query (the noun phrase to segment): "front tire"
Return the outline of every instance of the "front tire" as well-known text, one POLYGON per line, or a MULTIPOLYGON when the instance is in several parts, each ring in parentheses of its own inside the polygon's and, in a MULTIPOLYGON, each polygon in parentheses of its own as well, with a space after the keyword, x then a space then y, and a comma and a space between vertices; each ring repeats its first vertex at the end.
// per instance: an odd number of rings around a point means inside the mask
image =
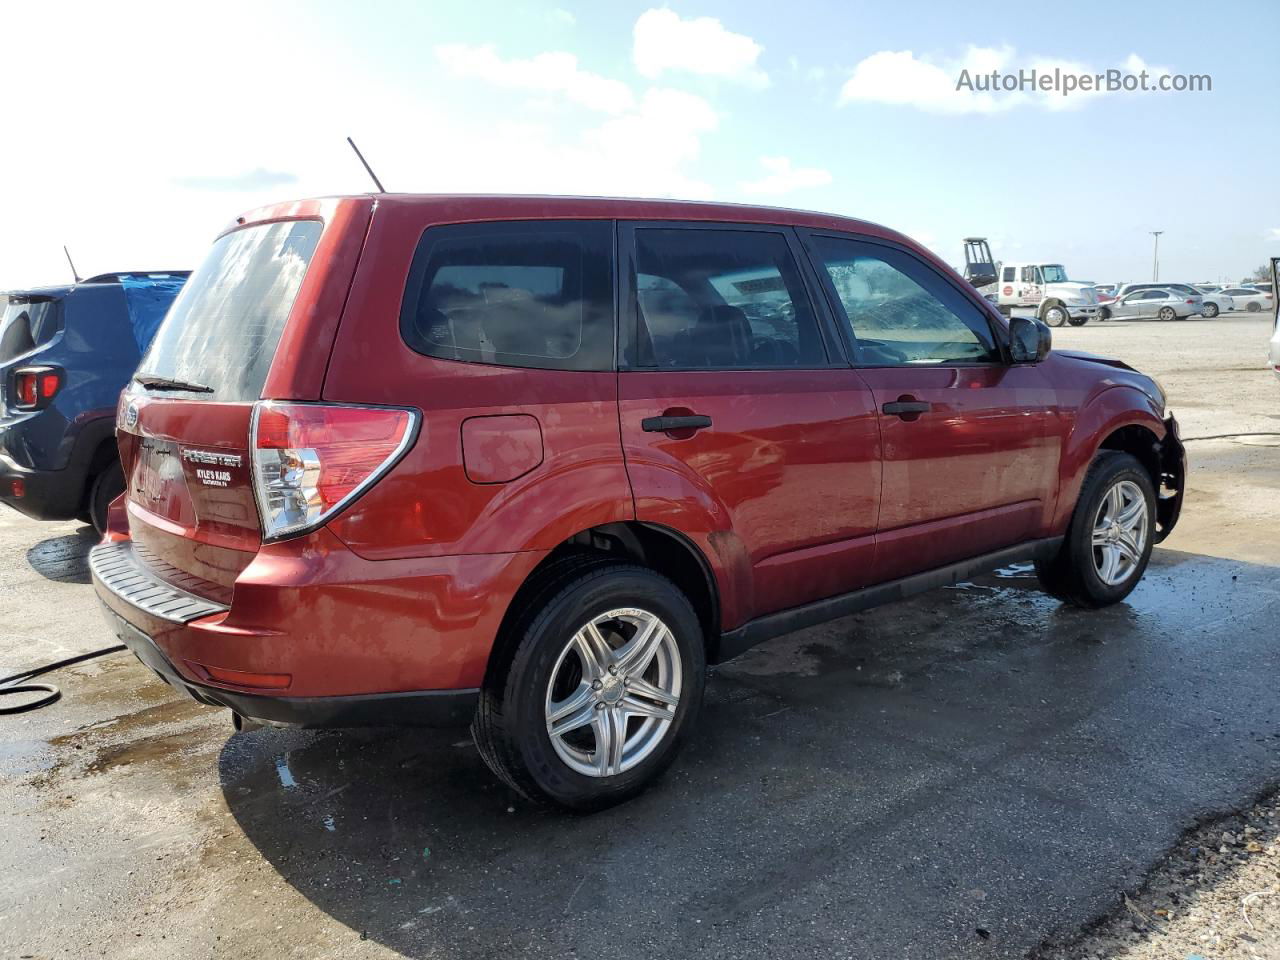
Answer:
POLYGON ((1069 318, 1068 310, 1061 304, 1055 303, 1045 308, 1043 312, 1042 319, 1045 324, 1051 327, 1062 327, 1068 322, 1069 318))
POLYGON ((1124 452, 1101 450, 1085 477, 1066 537, 1056 556, 1036 563, 1036 571, 1044 591, 1065 602, 1085 608, 1098 608, 1119 602, 1133 590, 1145 572, 1154 544, 1156 492, 1149 474, 1136 458, 1124 452))
POLYGON ((483 758, 497 776, 530 800, 591 812, 628 800, 643 791, 669 766, 694 722, 704 693, 705 657, 701 625, 688 599, 670 580, 643 566, 604 559, 589 559, 567 568, 543 585, 504 637, 506 654, 486 678, 472 732, 483 758))

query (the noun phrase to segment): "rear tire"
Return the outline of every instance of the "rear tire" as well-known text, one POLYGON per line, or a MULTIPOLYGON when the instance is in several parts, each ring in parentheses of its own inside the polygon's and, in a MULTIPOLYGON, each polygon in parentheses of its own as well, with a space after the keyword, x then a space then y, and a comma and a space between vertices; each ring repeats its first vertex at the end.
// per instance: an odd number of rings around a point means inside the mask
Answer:
POLYGON ((90 490, 88 502, 88 518, 99 535, 105 534, 107 526, 107 517, 110 503, 126 490, 121 466, 118 460, 113 460, 94 477, 90 490))
POLYGON ((1154 545, 1156 493, 1151 478, 1140 462, 1127 452, 1101 450, 1086 475, 1067 534, 1057 554, 1047 560, 1037 561, 1035 569, 1044 591, 1062 601, 1085 608, 1098 608, 1119 602, 1131 592, 1143 576, 1154 545))
POLYGON ((1089 318, 1086 316, 1082 316, 1078 317, 1069 317, 1069 324, 1074 327, 1079 327, 1087 324, 1089 318))
POLYGON ((1204 305, 1203 317, 1210 319, 1216 318, 1219 314, 1219 307, 1215 304, 1209 303, 1204 305))
POLYGON ((1157 316, 1160 321, 1173 321, 1176 317, 1176 311, 1171 307, 1166 306, 1161 308, 1158 312, 1157 316))
POLYGON ((670 765, 697 717, 704 689, 705 657, 702 628, 690 601, 671 581, 647 567, 603 558, 587 558, 563 565, 528 593, 524 610, 505 632, 482 690, 472 733, 483 760, 498 777, 530 800, 590 812, 626 801, 643 791, 670 765), (639 652, 652 645, 648 658, 639 652), (564 731, 553 735, 552 725, 564 731))
POLYGON ((1254 313, 1259 312, 1261 309, 1260 305, 1256 302, 1251 301, 1247 304, 1246 308, 1247 312, 1254 313))

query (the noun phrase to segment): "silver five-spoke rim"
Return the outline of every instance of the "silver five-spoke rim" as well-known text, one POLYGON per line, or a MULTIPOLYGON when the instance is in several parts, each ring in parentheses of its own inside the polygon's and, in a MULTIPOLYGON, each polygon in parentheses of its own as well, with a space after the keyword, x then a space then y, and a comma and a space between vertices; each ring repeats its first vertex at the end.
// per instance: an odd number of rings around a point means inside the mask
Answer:
POLYGON ((676 640, 667 625, 653 613, 637 608, 619 608, 595 617, 574 633, 558 657, 546 690, 545 713, 547 730, 556 753, 572 769, 587 776, 604 777, 620 774, 643 762, 657 748, 672 727, 682 689, 682 667, 676 640))
POLYGON ((1109 586, 1115 586, 1127 580, 1139 565, 1146 546, 1149 529, 1147 502, 1142 490, 1136 483, 1122 479, 1109 489, 1098 510, 1092 532, 1092 551, 1096 571, 1100 579, 1109 586))

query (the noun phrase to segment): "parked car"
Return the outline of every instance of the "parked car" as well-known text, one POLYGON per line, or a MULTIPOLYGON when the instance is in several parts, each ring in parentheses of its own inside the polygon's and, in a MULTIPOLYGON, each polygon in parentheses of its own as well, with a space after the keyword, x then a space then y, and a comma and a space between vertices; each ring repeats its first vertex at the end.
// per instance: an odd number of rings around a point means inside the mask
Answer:
POLYGON ((36 519, 59 520, 78 518, 104 531, 108 504, 125 489, 114 436, 117 399, 188 273, 186 271, 104 274, 73 284, 6 293, 0 318, 0 500, 36 519))
POLYGON ((1274 284, 1269 281, 1258 281, 1245 285, 1269 294, 1274 294, 1274 284))
POLYGON ((1206 283, 1192 285, 1202 293, 1220 293, 1224 288, 1224 286, 1220 284, 1206 283))
MULTIPOLYGON (((1189 293, 1164 286, 1141 284, 1128 284, 1121 287, 1116 300, 1107 306, 1108 317, 1119 319, 1155 318, 1164 321, 1200 315, 1205 308, 1203 296, 1197 293, 1189 293)), ((1216 305, 1213 316, 1217 315, 1216 305)))
POLYGON ((1179 515, 1185 460, 1161 387, 1122 362, 1050 348, 1050 329, 1032 317, 1006 318, 931 252, 895 231, 838 216, 735 205, 599 199, 377 195, 287 203, 247 213, 223 233, 172 309, 120 403, 117 424, 128 486, 90 560, 94 584, 121 639, 166 682, 202 703, 230 708, 240 726, 260 721, 318 726, 469 723, 486 763, 527 797, 593 810, 635 795, 671 762, 699 712, 705 668, 768 638, 1031 557, 1049 594, 1087 608, 1117 603, 1132 590, 1179 515))
POLYGON ((1236 309, 1245 310, 1249 312, 1258 312, 1264 309, 1271 310, 1273 303, 1273 295, 1260 289, 1244 287, 1230 287, 1223 291, 1224 294, 1230 296, 1235 304, 1236 309))
MULTIPOLYGON (((1206 293, 1195 285, 1180 283, 1151 284, 1150 287, 1159 287, 1187 297, 1201 297, 1203 308, 1201 312, 1204 317, 1212 319, 1218 316, 1222 312, 1229 312, 1235 309, 1234 301, 1231 297, 1219 292, 1206 293)), ((1144 285, 1129 285, 1129 290, 1142 289, 1144 285)))

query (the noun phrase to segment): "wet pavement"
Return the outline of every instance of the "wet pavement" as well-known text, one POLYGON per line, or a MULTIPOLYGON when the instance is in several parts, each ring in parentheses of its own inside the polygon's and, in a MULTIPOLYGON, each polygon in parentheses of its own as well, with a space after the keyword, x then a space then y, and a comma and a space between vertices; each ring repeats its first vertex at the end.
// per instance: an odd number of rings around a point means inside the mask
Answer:
MULTIPOLYGON (((1280 782, 1280 660, 1275 625, 1280 616, 1280 549, 1254 504, 1280 487, 1276 451, 1218 441, 1194 451, 1190 520, 1155 555, 1146 579, 1125 604, 1091 613, 1063 607, 1040 594, 1024 566, 773 641, 714 671, 697 735, 660 785, 631 804, 589 817, 534 810, 492 779, 463 731, 259 732, 233 735, 226 714, 179 700, 129 656, 113 656, 58 674, 66 699, 40 713, 0 718, 0 957, 504 957, 1015 957, 1106 912, 1196 820, 1242 806, 1280 782)), ((84 554, 92 539, 74 524, 39 524, 0 512, 0 673, 112 642, 85 581, 84 554)))

